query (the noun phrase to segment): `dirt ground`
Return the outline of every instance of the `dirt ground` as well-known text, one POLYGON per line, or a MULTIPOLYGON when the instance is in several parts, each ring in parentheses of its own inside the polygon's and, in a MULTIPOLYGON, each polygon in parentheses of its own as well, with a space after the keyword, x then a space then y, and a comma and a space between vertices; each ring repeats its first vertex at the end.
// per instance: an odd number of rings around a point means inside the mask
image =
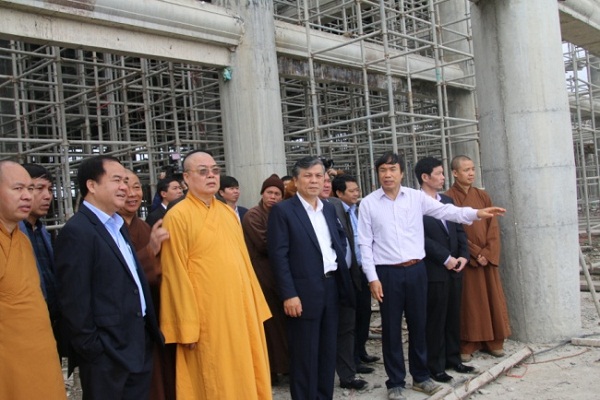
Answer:
MULTIPOLYGON (((482 387, 469 397, 469 399, 504 400, 535 400, 600 399, 600 347, 581 347, 565 342, 542 345, 530 345, 533 355, 520 364, 500 375, 498 379, 482 387)), ((336 400, 343 399, 386 400, 388 395, 385 386, 386 375, 381 360, 373 365, 377 370, 373 373, 360 376, 369 382, 369 389, 360 392, 340 388, 337 379, 334 396, 336 400)), ((582 328, 579 337, 583 336, 600 340, 600 318, 597 314, 589 293, 581 293, 582 328)), ((529 345, 512 340, 508 340, 505 344, 506 357, 499 359, 477 352, 469 364, 477 367, 482 373, 524 348, 529 345)), ((442 386, 458 388, 466 384, 477 376, 448 372, 455 377, 453 384, 442 386)), ((291 398, 286 387, 274 387, 274 400, 286 400, 291 398)), ((381 341, 373 338, 368 345, 368 353, 381 356, 381 341)), ((416 400, 428 398, 424 394, 408 389, 403 392, 408 400, 416 400)), ((372 327, 380 325, 378 312, 373 314, 372 327)), ((411 387, 411 379, 407 377, 407 388, 411 387)), ((404 339, 406 343, 407 337, 405 330, 404 339)))
MULTIPOLYGON (((600 347, 591 347, 575 346, 566 341, 562 343, 551 343, 544 345, 529 345, 534 354, 513 368, 500 375, 496 380, 478 389, 469 399, 504 400, 561 400, 600 399, 600 347)), ((340 388, 336 377, 334 399, 386 400, 388 395, 385 386, 386 376, 382 361, 371 365, 376 368, 374 373, 361 376, 370 383, 368 389, 360 392, 340 388)), ((600 318, 597 314, 590 293, 581 293, 582 328, 578 337, 586 337, 600 340, 600 318)), ((499 359, 480 353, 475 353, 473 361, 469 364, 475 366, 483 373, 528 345, 508 339, 505 345, 506 357, 499 359)), ((452 386, 455 390, 469 384, 477 375, 463 375, 451 372, 455 379, 452 385, 442 385, 449 390, 452 386)), ((81 400, 81 390, 72 378, 66 379, 70 400, 81 400)), ((291 398, 286 384, 273 387, 273 400, 286 400, 291 398)), ((411 390, 411 377, 407 376, 407 389, 404 393, 408 400, 418 400, 428 398, 424 394, 411 390)), ((374 338, 368 342, 368 353, 381 356, 381 340, 374 338)), ((380 324, 378 312, 373 312, 372 327, 375 331, 380 324)), ((402 333, 406 342, 407 332, 402 333)))

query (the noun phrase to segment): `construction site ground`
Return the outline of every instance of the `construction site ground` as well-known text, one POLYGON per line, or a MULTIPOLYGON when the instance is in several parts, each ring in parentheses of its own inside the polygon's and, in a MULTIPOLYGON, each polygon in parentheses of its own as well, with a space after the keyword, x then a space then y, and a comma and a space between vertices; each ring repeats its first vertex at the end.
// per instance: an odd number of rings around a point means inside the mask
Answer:
MULTIPOLYGON (((511 340, 507 340, 504 348, 507 355, 501 359, 479 352, 475 353, 472 362, 467 363, 478 368, 480 373, 476 375, 460 374, 448 371, 455 379, 451 384, 442 384, 443 390, 431 397, 437 399, 450 399, 531 400, 600 399, 600 347, 572 345, 569 339, 559 343, 538 344, 532 345, 511 340), (531 351, 532 355, 515 364, 515 357, 519 358, 531 351)), ((374 364, 375 372, 360 376, 369 382, 368 390, 360 391, 341 389, 336 376, 334 399, 387 400, 386 375, 382 360, 374 364)), ((600 320, 589 292, 581 292, 581 309, 582 327, 576 337, 596 340, 600 346, 600 320)), ((427 395, 410 389, 412 382, 409 374, 404 394, 408 400, 417 400, 429 398, 427 395)), ((370 339, 368 345, 368 353, 381 357, 381 339, 370 339)), ((274 400, 291 399, 286 385, 274 388, 274 400)), ((380 324, 379 313, 374 312, 372 322, 372 329, 376 332, 380 324)), ((408 336, 406 330, 402 334, 406 347, 408 336)))
MULTIPOLYGON (((448 371, 456 379, 450 384, 443 384, 443 390, 430 398, 437 399, 449 399, 530 400, 600 399, 600 347, 572 345, 569 339, 559 343, 538 344, 534 345, 507 340, 505 346, 506 356, 502 358, 494 358, 489 355, 477 352, 469 364, 477 367, 481 373, 477 375, 465 375, 448 371), (514 361, 521 358, 530 351, 534 354, 518 362, 514 361)), ((369 382, 368 389, 360 391, 341 389, 336 377, 334 399, 387 400, 386 375, 382 360, 372 365, 375 369, 374 373, 360 376, 369 382)), ((600 320, 589 292, 581 292, 581 309, 582 327, 574 337, 585 338, 592 342, 600 342, 600 320)), ((374 311, 372 319, 373 338, 368 341, 368 353, 381 357, 381 340, 377 338, 380 321, 379 313, 374 311)), ((81 400, 81 390, 77 380, 72 376, 66 380, 70 400, 81 400)), ((273 400, 291 399, 286 381, 278 386, 273 386, 273 400)), ((409 374, 405 394, 408 400, 426 399, 428 396, 410 389, 412 382, 409 374)), ((406 345, 408 337, 406 329, 402 334, 406 345)))

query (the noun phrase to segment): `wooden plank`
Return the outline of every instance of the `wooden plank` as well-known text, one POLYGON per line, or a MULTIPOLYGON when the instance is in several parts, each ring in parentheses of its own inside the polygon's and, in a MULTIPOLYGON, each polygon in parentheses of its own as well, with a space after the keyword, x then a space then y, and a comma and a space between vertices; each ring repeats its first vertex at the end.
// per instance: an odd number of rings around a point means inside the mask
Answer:
POLYGON ((532 350, 526 347, 520 350, 508 358, 493 366, 489 369, 481 373, 477 376, 468 380, 463 384, 455 388, 447 388, 437 393, 429 399, 436 400, 462 400, 467 398, 484 386, 498 378, 502 374, 509 370, 529 357, 533 354, 532 350))

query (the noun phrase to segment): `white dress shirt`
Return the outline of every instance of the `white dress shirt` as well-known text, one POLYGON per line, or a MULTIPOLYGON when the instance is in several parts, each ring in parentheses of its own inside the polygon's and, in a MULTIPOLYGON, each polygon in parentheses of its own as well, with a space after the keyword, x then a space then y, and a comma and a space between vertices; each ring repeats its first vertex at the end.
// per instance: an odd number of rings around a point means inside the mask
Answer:
POLYGON ((320 199, 317 199, 317 207, 316 211, 299 193, 297 195, 307 213, 317 237, 319 245, 323 258, 324 273, 337 270, 337 255, 333 247, 331 235, 330 231, 323 213, 323 204, 320 199))
POLYGON ((362 257, 362 266, 369 282, 378 280, 375 265, 389 265, 402 263, 415 259, 423 259, 425 255, 424 246, 424 238, 423 215, 464 224, 469 224, 478 219, 476 210, 470 207, 457 207, 451 204, 444 204, 432 198, 421 191, 402 187, 394 201, 386 195, 381 187, 362 200, 358 226, 358 240, 362 257))

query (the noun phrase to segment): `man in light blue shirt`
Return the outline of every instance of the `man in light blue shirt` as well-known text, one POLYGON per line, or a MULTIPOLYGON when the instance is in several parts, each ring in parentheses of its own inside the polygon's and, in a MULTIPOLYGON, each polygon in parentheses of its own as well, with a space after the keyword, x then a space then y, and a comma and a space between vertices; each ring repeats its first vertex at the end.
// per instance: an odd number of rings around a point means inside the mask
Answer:
POLYGON ((152 369, 152 348, 154 343, 162 341, 147 282, 141 269, 122 218, 117 213, 125 204, 128 188, 126 184, 126 171, 116 158, 106 156, 97 156, 84 160, 80 165, 77 178, 83 201, 78 211, 60 231, 55 247, 56 271, 60 283, 59 296, 66 338, 70 347, 69 366, 79 365, 84 399, 129 399, 134 400, 148 398, 152 369))
POLYGON ((426 330, 427 273, 422 260, 425 256, 423 216, 428 215, 436 218, 467 224, 480 218, 487 218, 502 214, 506 211, 498 206, 477 210, 467 207, 461 208, 439 202, 420 191, 401 186, 404 161, 396 153, 386 153, 376 161, 376 168, 381 187, 363 199, 359 217, 358 234, 363 270, 367 277, 372 295, 379 302, 382 320, 382 343, 385 368, 389 378, 386 382, 389 400, 400 400, 405 399, 402 393, 406 375, 402 345, 402 315, 405 310, 409 333, 409 367, 413 380, 413 389, 432 395, 442 388, 431 380, 427 366, 426 330))

